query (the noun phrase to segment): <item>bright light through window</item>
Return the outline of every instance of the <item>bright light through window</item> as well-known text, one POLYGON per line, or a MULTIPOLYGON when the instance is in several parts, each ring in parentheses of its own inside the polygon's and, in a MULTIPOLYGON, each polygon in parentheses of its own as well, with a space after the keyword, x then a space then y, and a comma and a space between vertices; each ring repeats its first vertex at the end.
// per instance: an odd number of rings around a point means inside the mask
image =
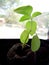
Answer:
POLYGON ((20 0, 24 3, 21 4, 26 5, 32 5, 34 9, 34 11, 38 11, 45 12, 49 12, 49 0, 20 0))
POLYGON ((19 38, 20 36, 20 32, 21 32, 23 27, 21 26, 24 26, 24 22, 23 24, 19 22, 19 19, 20 15, 15 13, 13 10, 14 8, 25 5, 26 6, 27 5, 31 5, 33 8, 33 12, 38 11, 44 13, 36 19, 35 19, 38 23, 39 30, 38 28, 37 32, 38 34, 41 39, 44 38, 42 39, 47 39, 48 35, 46 34, 48 34, 49 24, 48 26, 49 22, 48 24, 49 20, 49 12, 48 14, 49 10, 49 0, 0 0, 0 20, 1 18, 5 19, 5 23, 0 22, 3 24, 1 25, 0 26, 0 37, 5 38, 5 37, 10 38, 19 38), (21 28, 16 28, 19 27, 21 28), (45 12, 46 12, 46 13, 45 14, 45 12), (41 23, 41 21, 42 21, 42 22, 41 23), (15 28, 12 28, 13 27, 15 28), (17 29, 17 30, 16 31, 16 29, 17 29), (8 32, 9 31, 11 32, 8 32), (4 32, 4 33, 3 34, 3 32, 4 32), (17 33, 17 34, 16 35, 16 33, 17 33), (18 33, 19 33, 19 34, 18 35, 18 33), (6 34, 7 34, 7 35, 6 36, 6 34), (42 36, 43 36, 43 37, 42 38, 42 36))

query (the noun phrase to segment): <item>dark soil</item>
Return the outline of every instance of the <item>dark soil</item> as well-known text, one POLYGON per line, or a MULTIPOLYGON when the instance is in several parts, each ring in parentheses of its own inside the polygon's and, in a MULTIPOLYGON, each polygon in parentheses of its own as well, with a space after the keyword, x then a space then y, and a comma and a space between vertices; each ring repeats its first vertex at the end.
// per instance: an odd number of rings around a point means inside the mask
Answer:
MULTIPOLYGON (((27 65, 25 64, 30 65, 49 65, 49 40, 41 40, 41 46, 39 50, 37 51, 35 55, 34 54, 30 49, 29 45, 28 47, 27 45, 23 50, 21 45, 20 43, 19 45, 20 41, 19 39, 3 39, 5 40, 1 39, 3 40, 0 39, 0 65, 27 65), (18 43, 18 47, 17 45, 18 43), (14 46, 15 44, 15 48, 14 46), (36 61, 35 59, 36 57, 36 61), (13 47, 14 47, 14 48, 13 49, 13 47), (17 47, 17 48, 16 49, 16 47, 17 47)), ((30 45, 31 40, 29 40, 28 44, 30 45)))
POLYGON ((23 64, 27 64, 28 65, 29 64, 30 65, 30 64, 34 64, 33 60, 34 61, 34 53, 31 50, 29 45, 26 45, 23 49, 21 43, 14 44, 9 50, 7 54, 7 58, 8 58, 10 64, 11 61, 13 65, 13 61, 14 61, 14 65, 20 65, 20 64, 23 65, 23 64), (14 60, 15 60, 15 61, 14 60))

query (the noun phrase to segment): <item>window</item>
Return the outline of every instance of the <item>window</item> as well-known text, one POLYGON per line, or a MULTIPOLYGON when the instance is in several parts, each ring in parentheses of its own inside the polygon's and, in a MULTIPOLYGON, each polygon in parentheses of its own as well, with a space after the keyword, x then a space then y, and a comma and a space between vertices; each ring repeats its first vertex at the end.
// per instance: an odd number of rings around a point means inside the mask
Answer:
MULTIPOLYGON (((11 36, 12 37, 14 36, 14 38, 17 38, 17 36, 15 37, 16 33, 15 33, 16 31, 15 30, 17 30, 12 28, 12 29, 9 28, 8 30, 10 30, 10 33, 9 33, 6 31, 5 33, 6 33, 6 34, 2 34, 3 33, 3 30, 1 30, 1 28, 4 28, 3 26, 5 26, 5 30, 7 30, 7 28, 6 28, 8 26, 9 27, 15 26, 16 27, 18 26, 19 27, 20 26, 19 30, 17 29, 18 31, 17 32, 19 32, 21 27, 24 25, 22 23, 19 22, 20 15, 17 14, 13 11, 13 9, 20 6, 23 6, 23 5, 31 5, 33 7, 33 12, 35 12, 35 11, 39 11, 43 13, 42 15, 36 18, 35 18, 35 21, 37 21, 38 22, 38 29, 37 32, 39 36, 41 39, 44 39, 44 38, 47 39, 48 38, 47 32, 48 33, 49 25, 48 25, 49 23, 48 22, 49 22, 49 13, 48 13, 49 12, 49 3, 48 0, 0 0, 0 19, 5 18, 3 19, 4 20, 4 23, 2 23, 3 25, 2 27, 0 27, 1 32, 2 31, 2 33, 0 32, 0 35, 3 35, 5 37, 6 36, 7 37, 11 36), (15 32, 13 32, 13 33, 11 32, 11 30, 13 31, 15 31, 15 32), (11 35, 10 33, 12 33, 11 35), (9 35, 9 36, 7 36, 7 35, 9 35), (42 38, 41 35, 42 35, 42 38), (12 35, 14 35, 12 36, 12 35), (5 19, 5 20, 4 19, 5 19), (8 34, 7 33, 8 33, 8 34), (13 34, 14 33, 14 34, 13 34), (7 34, 7 35, 6 34, 7 34), (15 34, 15 35, 14 34, 15 34), (5 36, 4 35, 5 35, 5 36)), ((20 33, 18 34, 18 39, 20 35, 19 35, 20 33)), ((1 37, 2 37, 2 36, 1 37)))

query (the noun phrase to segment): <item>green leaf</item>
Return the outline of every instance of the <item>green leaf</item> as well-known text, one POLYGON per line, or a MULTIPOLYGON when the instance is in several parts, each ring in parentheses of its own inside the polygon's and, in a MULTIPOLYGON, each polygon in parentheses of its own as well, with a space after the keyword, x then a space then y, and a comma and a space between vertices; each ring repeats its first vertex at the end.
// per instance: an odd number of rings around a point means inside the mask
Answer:
POLYGON ((27 30, 24 30, 21 35, 20 38, 21 43, 26 44, 28 42, 29 38, 29 34, 27 30))
POLYGON ((25 15, 20 18, 20 22, 22 22, 31 18, 29 17, 31 16, 25 15))
POLYGON ((29 32, 31 29, 31 21, 28 21, 26 24, 26 28, 29 32))
POLYGON ((32 9, 32 6, 28 6, 30 5, 26 6, 23 6, 16 9, 14 11, 20 14, 26 15, 30 15, 32 11, 33 7, 32 9))
POLYGON ((36 31, 37 27, 37 23, 34 21, 28 21, 26 24, 26 29, 31 32, 30 33, 32 36, 36 31))
POLYGON ((40 41, 37 35, 36 35, 32 38, 31 45, 31 49, 34 53, 35 52, 40 48, 40 41))
POLYGON ((34 12, 32 16, 33 17, 35 17, 42 14, 41 12, 34 12))

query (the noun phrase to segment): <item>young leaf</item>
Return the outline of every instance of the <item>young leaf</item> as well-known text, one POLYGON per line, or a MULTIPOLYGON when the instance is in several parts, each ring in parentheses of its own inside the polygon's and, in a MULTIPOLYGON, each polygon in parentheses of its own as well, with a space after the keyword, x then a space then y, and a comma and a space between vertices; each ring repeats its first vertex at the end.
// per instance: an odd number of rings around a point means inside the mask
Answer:
POLYGON ((28 42, 29 38, 29 34, 27 30, 24 30, 21 35, 20 38, 21 43, 26 44, 28 42))
POLYGON ((32 6, 28 6, 30 5, 26 6, 23 6, 16 9, 14 11, 20 14, 26 15, 30 15, 33 9, 32 6))
POLYGON ((29 17, 31 16, 25 15, 20 18, 20 22, 22 22, 31 18, 29 17))
POLYGON ((40 41, 37 35, 36 35, 32 38, 31 45, 31 49, 34 53, 35 52, 40 48, 40 41))
POLYGON ((34 21, 28 21, 26 24, 26 29, 31 32, 30 33, 32 36, 36 31, 37 27, 37 23, 34 21))
POLYGON ((41 12, 34 12, 32 16, 33 17, 35 17, 42 14, 41 12))
POLYGON ((31 30, 30 34, 32 35, 35 34, 35 33, 37 29, 37 23, 34 21, 32 21, 31 30))
POLYGON ((26 24, 26 28, 29 32, 31 29, 31 21, 28 21, 26 24))

